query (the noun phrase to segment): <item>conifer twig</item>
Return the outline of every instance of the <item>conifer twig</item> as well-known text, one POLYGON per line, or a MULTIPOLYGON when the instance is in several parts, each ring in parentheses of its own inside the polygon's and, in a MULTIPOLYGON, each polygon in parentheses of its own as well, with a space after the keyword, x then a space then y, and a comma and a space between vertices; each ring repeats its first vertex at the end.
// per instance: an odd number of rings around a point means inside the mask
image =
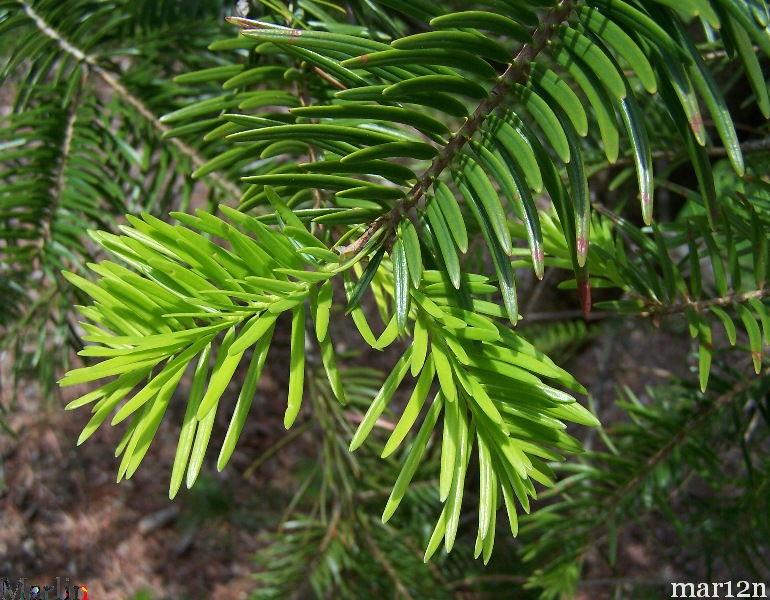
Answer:
MULTIPOLYGON (((110 72, 99 65, 96 57, 85 53, 67 40, 41 17, 25 0, 19 0, 25 13, 36 25, 42 33, 57 43, 62 50, 87 66, 90 71, 98 75, 107 86, 124 101, 132 107, 159 132, 161 136, 170 131, 169 127, 160 122, 156 115, 137 97, 133 94, 110 72)), ((180 152, 188 158, 196 169, 206 164, 207 160, 198 154, 196 150, 178 138, 172 138, 168 141, 180 152)), ((211 172, 206 177, 226 191, 235 198, 239 198, 241 194, 239 187, 215 172, 211 172)))
POLYGON ((375 234, 384 227, 393 228, 398 222, 403 214, 417 205, 443 171, 448 168, 466 143, 474 136, 485 121, 503 101, 515 84, 525 82, 532 64, 537 56, 544 50, 555 33, 557 27, 569 14, 573 7, 574 0, 563 0, 545 15, 534 32, 531 41, 523 45, 513 61, 499 78, 485 99, 481 102, 472 115, 453 136, 405 197, 388 212, 371 223, 361 236, 350 245, 337 247, 337 251, 343 254, 355 254, 361 251, 375 234))

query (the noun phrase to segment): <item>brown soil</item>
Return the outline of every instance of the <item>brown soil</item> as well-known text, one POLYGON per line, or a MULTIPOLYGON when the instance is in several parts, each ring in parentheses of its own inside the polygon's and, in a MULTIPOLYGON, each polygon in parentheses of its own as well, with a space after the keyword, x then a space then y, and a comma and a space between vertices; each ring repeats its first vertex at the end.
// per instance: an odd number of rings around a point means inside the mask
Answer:
MULTIPOLYGON (((289 456, 278 454, 248 482, 241 474, 255 458, 276 441, 265 433, 282 434, 281 414, 266 402, 279 388, 266 372, 249 421, 229 466, 220 474, 212 466, 222 435, 213 434, 207 464, 194 489, 181 491, 174 502, 168 500, 168 485, 184 403, 183 389, 169 413, 141 467, 131 480, 115 483, 118 461, 112 455, 122 433, 118 428, 104 427, 80 447, 75 446, 80 430, 89 417, 88 409, 64 412, 57 403, 43 410, 32 388, 20 400, 7 421, 19 439, 0 434, 0 576, 13 580, 23 577, 31 584, 46 585, 56 577, 69 577, 73 584, 86 584, 93 600, 122 600, 146 590, 154 600, 169 598, 247 598, 255 565, 251 562, 257 543, 257 528, 276 526, 263 517, 264 494, 281 483, 278 473, 287 473, 289 456)), ((219 427, 226 426, 230 408, 222 411, 219 427)))

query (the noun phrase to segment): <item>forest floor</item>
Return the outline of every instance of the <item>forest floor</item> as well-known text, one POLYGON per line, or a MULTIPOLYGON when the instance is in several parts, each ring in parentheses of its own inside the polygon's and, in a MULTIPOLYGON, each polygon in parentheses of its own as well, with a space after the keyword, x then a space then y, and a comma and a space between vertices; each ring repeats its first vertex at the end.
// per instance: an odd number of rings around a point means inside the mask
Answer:
POLYGON ((277 388, 267 372, 262 380, 260 397, 252 409, 253 418, 246 426, 241 443, 227 469, 218 474, 210 464, 192 490, 183 490, 172 503, 168 497, 169 480, 184 404, 182 391, 138 472, 132 479, 115 484, 118 462, 112 454, 120 439, 120 428, 102 427, 80 448, 74 444, 89 415, 87 411, 65 412, 58 403, 43 409, 32 391, 21 396, 8 422, 19 439, 0 434, 0 578, 26 578, 28 582, 43 585, 57 577, 88 586, 90 597, 96 600, 211 598, 245 599, 252 588, 253 558, 261 528, 271 526, 264 496, 275 488, 290 485, 280 477, 290 470, 291 453, 278 454, 247 481, 242 474, 252 460, 270 446, 283 429, 279 410, 270 408, 265 400, 277 388))

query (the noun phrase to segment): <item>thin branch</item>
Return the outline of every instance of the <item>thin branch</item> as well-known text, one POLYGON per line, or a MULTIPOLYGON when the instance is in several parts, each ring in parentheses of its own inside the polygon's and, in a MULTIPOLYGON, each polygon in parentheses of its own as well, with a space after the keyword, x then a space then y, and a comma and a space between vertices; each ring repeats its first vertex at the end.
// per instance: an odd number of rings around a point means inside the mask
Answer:
MULTIPOLYGON (((764 138, 762 139, 749 141, 740 145, 740 148, 743 153, 759 152, 761 151, 770 150, 770 138, 764 138)), ((719 157, 723 157, 728 155, 728 149, 722 147, 707 148, 707 152, 710 156, 719 157)))
MULTIPOLYGON (((669 457, 715 414, 719 409, 729 404, 737 397, 746 392, 760 379, 770 375, 770 367, 767 367, 755 378, 746 379, 714 400, 710 405, 703 407, 699 413, 686 420, 682 427, 675 433, 653 454, 647 458, 638 470, 621 486, 613 493, 608 495, 599 508, 602 516, 594 521, 594 525, 578 534, 577 538, 582 538, 582 546, 576 555, 579 561, 592 547, 596 547, 607 534, 606 528, 614 511, 618 509, 624 499, 641 485, 650 474, 665 460, 669 457)), ((560 493, 564 492, 569 486, 560 488, 560 493)))
POLYGON ((52 191, 52 201, 48 209, 46 218, 43 222, 43 230, 39 246, 41 251, 51 241, 52 233, 52 223, 55 219, 58 208, 61 203, 66 183, 66 169, 74 135, 78 109, 79 99, 79 94, 76 94, 68 111, 64 135, 61 146, 61 154, 56 169, 55 181, 52 191))
MULTIPOLYGON (((770 368, 766 368, 757 378, 750 378, 743 381, 734 388, 722 394, 709 406, 698 415, 688 421, 686 425, 652 456, 646 462, 641 470, 617 492, 612 496, 618 501, 639 486, 644 478, 651 472, 681 444, 706 422, 706 420, 720 408, 734 400, 738 396, 747 391, 757 380, 770 375, 770 368)), ((601 510, 606 511, 605 506, 601 510)))
MULTIPOLYGON (((740 148, 743 154, 748 154, 756 152, 770 151, 770 138, 761 138, 763 139, 752 140, 741 144, 740 148)), ((651 157, 654 159, 675 159, 681 157, 681 152, 673 150, 661 150, 652 152, 651 157)), ((613 163, 609 163, 600 170, 633 164, 635 159, 629 156, 624 156, 619 158, 613 163)), ((728 156, 728 151, 725 147, 717 146, 716 147, 706 148, 706 152, 710 157, 719 158, 728 156)))
POLYGON ((409 592, 393 566, 382 552, 368 530, 367 526, 363 526, 362 531, 364 538, 369 545, 369 549, 377 562, 381 565, 394 584, 399 593, 399 597, 409 600, 413 600, 412 596, 409 592))
POLYGON ((564 310, 562 311, 534 312, 523 313, 522 327, 535 322, 570 320, 573 319, 582 319, 586 321, 597 321, 612 318, 618 318, 621 314, 609 311, 593 311, 587 315, 581 310, 564 310))
MULTIPOLYGON (((93 69, 112 90, 135 109, 136 111, 156 128, 162 136, 171 129, 161 122, 143 102, 123 86, 113 74, 99 66, 94 66, 93 69)), ((196 150, 176 136, 167 140, 183 154, 189 158, 194 168, 198 169, 207 163, 207 159, 199 155, 196 150)), ((210 180, 225 190, 235 198, 240 198, 241 190, 234 184, 215 172, 206 175, 210 180)))
POLYGON ((295 600, 302 597, 311 581, 310 575, 318 566, 324 558, 327 550, 333 539, 337 538, 338 532, 338 525, 340 521, 341 513, 338 505, 335 504, 331 520, 328 524, 324 537, 321 541, 316 555, 308 566, 306 571, 307 577, 301 580, 289 598, 295 600))
POLYGON ((55 41, 67 53, 73 56, 79 61, 85 62, 89 64, 94 64, 94 59, 84 53, 65 39, 54 29, 39 15, 35 12, 29 4, 23 0, 18 0, 27 16, 30 17, 43 34, 55 41))
MULTIPOLYGON (((89 70, 97 74, 120 98, 131 106, 159 132, 161 136, 170 131, 169 127, 160 122, 154 113, 137 97, 121 84, 113 74, 99 65, 95 56, 86 54, 63 37, 54 29, 24 0, 18 0, 27 16, 33 21, 43 34, 56 42, 62 50, 88 66, 89 70)), ((198 154, 196 150, 178 138, 172 138, 167 140, 190 160, 196 169, 206 164, 207 160, 198 154)), ((210 180, 236 198, 240 197, 241 193, 239 187, 213 171, 206 176, 210 180)))
POLYGON ((668 305, 650 306, 649 310, 644 312, 638 313, 638 317, 651 317, 679 313, 692 309, 698 312, 709 308, 713 306, 723 306, 747 302, 749 300, 753 298, 760 299, 770 296, 770 288, 764 288, 742 293, 709 299, 701 301, 686 301, 678 304, 668 305))
MULTIPOLYGON (((604 515, 608 515, 619 506, 622 500, 637 488, 654 469, 671 455, 676 449, 693 435, 717 410, 733 401, 737 397, 746 392, 760 379, 770 375, 770 366, 761 372, 757 377, 744 380, 740 384, 724 393, 701 412, 687 421, 685 425, 651 456, 647 459, 643 465, 630 480, 602 503, 601 511, 604 515)), ((599 535, 608 523, 608 519, 602 519, 584 534, 586 542, 581 554, 586 552, 590 545, 594 544, 603 536, 599 535)))
POLYGON ((313 426, 313 421, 308 421, 295 427, 251 463, 247 469, 245 469, 242 476, 245 478, 251 477, 258 468, 287 445, 313 426))
POLYGON ((341 90, 345 90, 348 88, 335 78, 321 68, 314 66, 313 69, 318 75, 333 87, 335 87, 341 90))
POLYGON ((587 322, 602 321, 608 319, 615 319, 623 317, 644 319, 679 314, 691 309, 697 312, 701 312, 715 306, 726 306, 744 303, 753 298, 760 299, 770 297, 770 287, 699 301, 686 300, 680 303, 668 305, 658 304, 648 304, 648 310, 633 314, 623 314, 610 311, 594 311, 586 315, 580 310, 571 310, 524 313, 523 327, 536 322, 563 321, 563 320, 582 319, 587 322))
POLYGON ((347 246, 341 246, 336 249, 342 254, 357 253, 361 251, 375 234, 384 227, 392 228, 398 223, 402 214, 416 206, 442 172, 449 167, 460 151, 475 134, 490 114, 499 106, 514 84, 525 82, 533 61, 545 48, 555 33, 557 27, 568 15, 573 8, 574 0, 561 0, 558 6, 546 13, 532 37, 532 41, 525 44, 489 93, 486 99, 481 102, 473 114, 453 136, 403 200, 397 203, 391 210, 374 221, 356 241, 347 246))
MULTIPOLYGON (((402 540, 404 543, 416 557, 418 561, 423 561, 424 551, 420 549, 409 535, 403 535, 402 540)), ((428 569, 434 577, 445 589, 449 584, 447 580, 436 565, 434 561, 428 561, 426 565, 428 569)), ((391 529, 390 533, 394 535, 396 534, 391 529)))
POLYGON ((753 298, 760 300, 770 296, 770 287, 699 301, 687 301, 670 305, 648 305, 648 310, 639 313, 623 315, 612 311, 593 311, 587 316, 580 310, 571 310, 524 313, 523 326, 537 322, 558 321, 582 318, 586 321, 599 321, 608 319, 619 318, 623 316, 638 318, 648 318, 681 313, 689 309, 701 312, 713 306, 725 306, 744 303, 753 298))

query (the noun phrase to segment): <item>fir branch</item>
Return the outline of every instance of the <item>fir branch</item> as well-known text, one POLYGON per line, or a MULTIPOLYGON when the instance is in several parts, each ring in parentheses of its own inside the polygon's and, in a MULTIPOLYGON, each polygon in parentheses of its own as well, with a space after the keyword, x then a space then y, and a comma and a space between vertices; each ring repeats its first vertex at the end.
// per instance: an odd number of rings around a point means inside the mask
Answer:
MULTIPOLYGON (((770 367, 765 369, 755 378, 748 378, 743 380, 736 386, 721 395, 697 414, 683 422, 683 426, 676 432, 668 438, 668 441, 646 460, 630 479, 602 502, 600 511, 604 515, 610 515, 618 508, 626 497, 639 487, 654 470, 684 444, 721 408, 729 404, 734 400, 770 374, 770 367)), ((576 556, 582 556, 608 534, 606 530, 607 524, 614 521, 606 518, 602 518, 583 534, 584 542, 582 548, 576 556)), ((569 489, 565 487, 562 491, 569 489)))
POLYGON ((292 442, 308 430, 315 424, 311 420, 296 426, 284 436, 254 460, 243 472, 243 478, 249 478, 259 469, 259 467, 276 454, 283 448, 292 442))
POLYGON ((409 600, 413 600, 413 596, 409 592, 399 576, 397 571, 380 549, 378 545, 369 532, 367 524, 363 524, 361 530, 365 541, 369 544, 369 548, 374 558, 383 568, 393 583, 400 597, 409 600))
MULTIPOLYGON (((757 153, 770 151, 770 137, 745 142, 740 145, 741 153, 746 154, 757 153)), ((682 157, 682 152, 674 150, 658 150, 651 153, 652 159, 675 159, 682 157)), ((711 158, 723 158, 728 156, 729 150, 723 146, 717 146, 704 149, 711 158)), ((634 158, 630 156, 618 158, 614 163, 607 163, 606 168, 615 168, 634 164, 634 158)))
MULTIPOLYGON (((756 377, 742 379, 711 402, 699 405, 691 414, 681 413, 675 416, 679 422, 668 435, 660 436, 653 432, 660 443, 651 447, 646 457, 639 457, 631 466, 629 457, 621 453, 617 458, 624 457, 623 468, 631 471, 626 478, 608 478, 617 485, 596 488, 597 480, 565 480, 547 493, 547 496, 557 495, 570 498, 572 489, 586 486, 587 493, 592 493, 597 489, 602 489, 601 501, 594 504, 590 514, 582 513, 575 525, 561 532, 562 543, 548 544, 547 555, 540 555, 541 564, 551 561, 549 566, 544 568, 545 572, 553 572, 557 565, 578 564, 610 534, 610 525, 615 525, 614 535, 619 535, 619 530, 631 521, 637 521, 640 513, 632 508, 624 509, 623 505, 627 498, 648 480, 660 465, 674 456, 681 449, 705 426, 709 423, 719 410, 729 405, 743 395, 749 393, 753 386, 762 387, 766 377, 770 374, 770 368, 766 368, 756 377), (628 514, 634 514, 634 519, 628 519, 628 514)), ((536 571, 527 585, 533 584, 548 587, 546 582, 537 583, 537 578, 544 571, 536 571)), ((576 518, 574 514, 566 513, 560 517, 567 520, 576 518)), ((529 545, 530 560, 536 552, 535 546, 529 545)), ((680 485, 666 496, 671 497, 680 491, 680 485)), ((662 421, 657 421, 659 430, 663 428, 662 421)), ((646 426, 637 422, 636 426, 641 428, 646 426)), ((624 433, 627 439, 631 438, 630 434, 624 433)))
POLYGON ((525 44, 503 74, 498 79, 485 100, 481 102, 472 115, 454 135, 402 201, 398 203, 387 213, 376 219, 356 241, 349 245, 337 247, 337 251, 343 254, 359 253, 378 231, 386 227, 391 230, 397 225, 403 214, 416 206, 444 170, 448 168, 467 142, 474 136, 485 121, 506 98, 514 84, 525 82, 529 74, 530 66, 541 52, 545 49, 556 32, 557 26, 564 21, 573 8, 574 0, 562 0, 557 6, 545 14, 532 37, 532 41, 525 44))
MULTIPOLYGON (((113 74, 96 65, 94 70, 113 90, 119 96, 129 104, 158 131, 162 138, 171 128, 165 125, 147 108, 145 104, 122 85, 113 74)), ((206 164, 207 160, 199 155, 196 150, 177 137, 173 137, 168 141, 184 155, 190 159, 196 170, 206 164)), ((240 198, 241 190, 234 184, 228 181, 214 171, 207 176, 211 181, 228 192, 234 198, 240 198)))
POLYGON ((54 186, 52 192, 52 201, 47 211, 47 216, 43 223, 43 231, 39 241, 39 250, 42 251, 47 244, 51 241, 52 233, 52 229, 51 222, 54 220, 63 195, 66 184, 66 172, 67 162, 71 151, 77 118, 77 114, 79 106, 79 95, 76 94, 69 109, 65 126, 65 132, 61 146, 61 152, 56 169, 54 186))
MULTIPOLYGON (((770 374, 770 368, 766 368, 757 378, 747 378, 734 388, 720 395, 716 400, 694 417, 686 421, 684 427, 671 437, 668 442, 646 461, 641 470, 610 498, 610 510, 619 504, 621 500, 639 486, 645 478, 662 462, 668 458, 671 454, 697 431, 717 410, 733 401, 737 397, 746 392, 759 381, 770 374)), ((606 524, 603 522, 594 529, 599 530, 606 524)), ((606 505, 601 508, 603 512, 607 510, 606 505)), ((595 537, 589 533, 589 537, 595 537)))
MULTIPOLYGON (((200 211, 197 215, 173 214, 178 226, 150 216, 131 220, 132 227, 123 227, 123 237, 94 232, 93 240, 121 260, 129 267, 117 267, 107 262, 94 266, 101 279, 93 284, 83 277, 67 273, 68 280, 90 297, 94 303, 82 311, 93 324, 91 331, 104 331, 94 338, 97 344, 88 351, 92 356, 105 358, 102 368, 93 365, 67 373, 61 385, 78 385, 103 378, 105 372, 119 377, 73 401, 72 408, 98 400, 97 419, 106 417, 103 398, 122 400, 123 390, 135 376, 143 379, 149 369, 152 373, 141 391, 118 408, 113 423, 129 418, 136 424, 124 444, 119 478, 130 477, 146 455, 147 446, 183 373, 198 360, 194 378, 200 382, 199 404, 191 404, 190 418, 212 425, 229 383, 249 355, 261 374, 262 363, 272 341, 273 326, 282 313, 292 312, 287 417, 288 427, 300 412, 304 390, 310 390, 315 421, 324 433, 320 454, 322 469, 315 469, 286 509, 287 518, 320 472, 319 493, 315 493, 312 511, 304 525, 280 527, 275 538, 287 537, 286 547, 297 554, 290 558, 289 583, 302 586, 295 590, 295 598, 305 593, 308 579, 318 589, 334 589, 337 584, 346 592, 347 582, 328 578, 331 564, 370 553, 354 565, 361 580, 372 583, 371 573, 386 571, 378 584, 396 588, 392 591, 403 598, 419 589, 400 559, 412 548, 408 545, 394 552, 394 546, 379 538, 380 530, 360 518, 358 501, 375 496, 381 487, 379 473, 371 485, 376 491, 357 493, 359 482, 369 482, 368 472, 377 472, 355 458, 338 441, 352 433, 351 451, 359 448, 380 427, 392 431, 383 453, 384 458, 405 440, 426 405, 427 408, 384 512, 386 521, 405 497, 405 489, 419 490, 423 485, 435 486, 435 481, 410 481, 424 463, 421 473, 438 473, 439 498, 445 504, 424 559, 429 560, 443 536, 449 551, 456 540, 466 539, 462 492, 468 485, 469 459, 478 443, 479 477, 479 538, 488 561, 497 528, 493 525, 501 484, 504 493, 512 489, 519 495, 525 483, 528 493, 534 480, 550 487, 553 475, 547 463, 535 457, 558 461, 561 457, 536 446, 578 452, 582 444, 562 431, 564 419, 589 426, 599 422, 577 403, 562 402, 556 408, 552 399, 559 398, 566 402, 574 397, 541 382, 537 375, 552 379, 562 387, 584 394, 585 390, 572 376, 540 353, 545 342, 525 343, 497 320, 503 313, 494 301, 500 291, 510 319, 515 322, 519 312, 515 299, 515 278, 509 258, 516 253, 511 235, 523 239, 526 234, 537 275, 541 277, 545 242, 547 252, 558 260, 553 264, 575 268, 579 286, 591 275, 603 276, 613 286, 625 291, 625 297, 634 301, 634 310, 646 311, 635 317, 707 310, 768 297, 768 288, 740 293, 740 282, 718 286, 722 297, 702 300, 700 294, 670 284, 668 305, 644 297, 649 288, 656 297, 661 267, 669 267, 671 243, 681 244, 681 238, 654 240, 658 245, 645 244, 646 231, 631 231, 632 224, 615 219, 615 227, 593 227, 584 158, 599 139, 591 135, 584 145, 579 139, 591 133, 583 110, 586 99, 591 100, 591 89, 577 89, 583 79, 572 73, 574 81, 560 81, 561 86, 572 86, 579 92, 563 101, 567 119, 554 112, 556 133, 562 121, 564 135, 547 136, 549 147, 520 158, 517 145, 509 151, 504 146, 498 154, 512 157, 501 161, 498 169, 489 168, 497 164, 494 155, 485 161, 483 151, 463 156, 492 120, 516 125, 516 114, 493 115, 507 106, 512 87, 518 84, 531 85, 562 105, 546 88, 529 82, 532 62, 542 63, 553 82, 571 75, 565 63, 570 51, 580 51, 574 41, 579 38, 590 51, 583 58, 589 73, 597 62, 597 81, 606 87, 622 113, 636 156, 641 198, 649 198, 653 185, 651 146, 646 138, 659 134, 660 119, 647 119, 647 105, 640 111, 633 100, 638 86, 630 85, 599 42, 606 41, 597 31, 594 39, 586 22, 583 30, 573 18, 583 21, 594 3, 559 0, 526 18, 526 32, 534 26, 533 38, 514 55, 502 45, 494 53, 482 74, 489 74, 483 88, 478 87, 478 70, 464 48, 447 58, 468 60, 460 69, 472 73, 465 83, 474 90, 469 96, 481 99, 474 109, 463 104, 448 115, 470 115, 453 130, 421 109, 366 105, 366 110, 357 113, 351 109, 362 106, 359 99, 372 98, 382 104, 389 104, 386 84, 398 85, 439 65, 429 65, 433 51, 398 59, 415 60, 415 66, 382 72, 376 64, 367 69, 361 52, 387 47, 367 38, 387 29, 370 27, 367 22, 351 34, 335 32, 342 29, 336 19, 317 15, 322 25, 307 32, 293 29, 295 22, 313 11, 300 6, 296 12, 265 5, 271 25, 281 16, 292 26, 291 32, 253 35, 258 53, 265 43, 273 43, 269 55, 283 46, 307 44, 303 52, 278 56, 280 68, 288 63, 300 68, 300 75, 315 71, 321 79, 313 79, 312 89, 303 78, 296 78, 293 95, 287 88, 292 79, 282 68, 283 78, 277 86, 287 104, 257 115, 227 115, 233 121, 217 129, 239 145, 232 154, 221 155, 221 162, 252 155, 242 142, 255 141, 253 156, 266 156, 257 174, 245 180, 254 184, 252 199, 238 210, 224 209, 228 220, 200 211), (369 382, 360 371, 351 371, 351 403, 340 409, 334 399, 344 403, 343 382, 349 378, 337 369, 336 357, 345 358, 344 345, 327 337, 330 319, 343 307, 334 298, 332 278, 350 269, 375 243, 385 243, 364 271, 345 273, 349 314, 369 347, 381 350, 402 336, 415 338, 380 388, 380 380, 369 382), (447 209, 432 222, 429 213, 426 228, 410 232, 396 244, 390 257, 379 263, 407 213, 422 210, 434 187, 456 167, 476 169, 478 187, 463 192, 466 204, 461 207, 462 198, 446 198, 447 209), (399 160, 403 158, 424 159, 426 167, 416 173, 401 163, 356 161, 345 156, 356 152, 359 146, 374 147, 391 139, 402 139, 393 131, 393 136, 367 129, 369 114, 389 123, 394 112, 409 120, 393 122, 393 126, 415 127, 431 142, 419 153, 391 156, 392 147, 373 155, 399 160), (486 278, 470 279, 461 297, 444 284, 446 274, 457 289, 469 261, 463 262, 460 255, 475 255, 475 249, 486 241, 498 272, 497 280, 486 278), (611 257, 624 252, 621 236, 625 233, 635 251, 641 254, 639 273, 612 267, 611 257), (359 302, 369 288, 375 299, 386 330, 375 337, 359 302), (395 395, 408 371, 418 381, 400 417, 397 411, 390 422, 382 417, 391 406, 400 404, 395 395), (609 259, 597 251, 589 268, 578 270, 583 251, 574 252, 584 234, 595 228, 595 248, 608 250, 609 259), (315 209, 320 206, 320 189, 340 192, 335 197, 340 200, 329 214, 334 218, 316 221, 315 214, 327 212, 306 210, 313 200, 307 192, 313 189, 315 209), (526 414, 508 413, 509 381, 526 387, 528 405, 526 414), (559 219, 543 213, 541 222, 547 226, 540 229, 535 198, 545 188, 552 195, 559 219), (510 210, 498 202, 501 183, 510 180, 505 194, 510 202, 521 201, 522 225, 507 218, 510 210), (332 107, 343 111, 324 113, 331 94, 345 86, 371 88, 358 98, 341 94, 332 107), (276 212, 263 222, 244 213, 251 206, 266 206, 268 201, 276 212), (440 463, 436 461, 438 450, 424 454, 436 429, 442 428, 442 440, 440 463), (335 238, 339 245, 354 241, 338 251, 357 255, 342 265, 329 249, 335 238), (476 220, 482 229, 465 230, 469 220, 464 208, 476 209, 476 220), (353 226, 339 239, 333 232, 336 225, 353 226), (295 157, 308 155, 311 164, 294 164, 295 157), (214 370, 208 373, 211 351, 217 352, 214 370), (313 324, 321 353, 311 345, 313 324), (477 198, 494 204, 490 209, 473 203, 477 198), (565 187, 561 188, 564 164, 569 162, 565 187), (529 453, 534 457, 526 469, 519 468, 529 453), (320 376, 308 375, 324 369, 330 386, 320 376), (440 392, 431 400, 425 395, 435 386, 440 392), (363 205, 365 211, 351 214, 346 209, 363 205), (368 180, 383 173, 384 183, 368 180), (521 422, 538 417, 535 426, 521 422), (547 167, 549 172, 537 174, 538 166, 547 167), (499 435, 516 428, 516 436, 499 435), (338 63, 353 70, 333 69, 338 63), (310 111, 316 101, 325 106, 310 111), (309 124, 306 119, 330 119, 309 124), (367 391, 379 389, 373 400, 367 391), (574 227, 567 227, 574 211, 574 227), (286 107, 297 111, 286 116, 286 107), (158 302, 144 302, 147 295, 158 302), (307 153, 297 140, 309 146, 307 153), (545 187, 542 175, 550 175, 545 187), (266 153, 266 140, 273 147, 266 153)), ((553 495, 569 490, 585 496, 561 506, 557 503, 543 513, 543 521, 530 520, 543 533, 543 523, 557 525, 536 541, 545 550, 524 553, 555 557, 568 567, 565 580, 572 586, 579 575, 574 561, 598 540, 607 539, 606 503, 620 522, 636 508, 639 497, 653 485, 661 485, 655 476, 663 465, 676 467, 675 457, 701 441, 697 428, 708 429, 732 402, 738 409, 756 389, 734 384, 732 391, 719 397, 690 394, 683 399, 690 402, 658 424, 661 435, 654 428, 627 458, 626 468, 617 474, 586 463, 585 479, 564 480, 553 495), (583 480, 592 488, 569 487, 583 480), (594 494, 601 494, 601 502, 595 502, 594 494), (583 512, 588 500, 588 515, 583 512)), ((31 8, 34 0, 18 0, 36 26, 67 64, 73 56, 78 61, 76 76, 94 74, 98 85, 89 82, 92 93, 107 88, 107 95, 129 107, 129 119, 146 120, 162 135, 168 132, 138 91, 130 92, 122 77, 133 73, 102 61, 101 54, 95 51, 93 57, 75 46, 80 44, 64 23, 48 18, 61 30, 56 31, 31 8)), ((641 47, 631 54, 636 57, 660 46, 665 52, 650 51, 654 66, 641 59, 627 61, 633 72, 652 94, 658 79, 669 77, 666 57, 679 49, 684 57, 691 53, 699 66, 698 48, 690 48, 689 35, 676 29, 681 25, 678 12, 662 7, 650 10, 648 20, 660 21, 658 29, 638 31, 641 47)), ((444 40, 454 39, 459 47, 470 41, 466 32, 438 32, 453 22, 457 29, 475 29, 467 14, 431 23, 437 30, 431 34, 438 53, 444 53, 444 40)), ((731 117, 714 120, 727 153, 742 176, 743 162, 731 117)), ((208 442, 196 432, 194 460, 175 461, 172 483, 187 468, 187 484, 189 487, 199 472, 208 442)), ((222 452, 229 457, 249 411, 239 398, 222 452)), ((310 421, 299 425, 254 462, 245 472, 246 477, 311 426, 310 421)), ((174 138, 168 147, 172 150, 171 160, 200 167, 203 162, 195 149, 174 138)), ((245 65, 224 65, 215 69, 204 69, 186 80, 212 83, 245 65)), ((224 89, 272 86, 273 76, 251 81, 248 72, 224 89)), ((64 163, 54 163, 53 178, 43 179, 41 187, 45 198, 55 182, 64 183, 64 163)), ((755 263, 760 266, 755 279, 763 282, 767 264, 767 248, 756 243, 755 263)), ((703 123, 703 115, 683 101, 682 125, 703 123)), ((64 140, 64 161, 72 140, 66 132, 56 130, 50 136, 50 146, 58 147, 64 140)), ((605 127, 600 127, 609 162, 617 157, 618 138, 616 131, 614 147, 605 127)), ((195 119, 216 105, 204 104, 200 110, 183 111, 170 120, 195 119)), ((434 496, 418 498, 420 510, 410 522, 421 521, 434 496)), ((209 176, 215 184, 238 192, 238 185, 220 178, 224 170, 209 176)), ((518 526, 511 494, 503 494, 513 530, 518 526)), ((762 240, 763 221, 757 216, 751 227, 750 240, 762 240)), ((531 313, 530 320, 547 320, 555 317, 580 316, 570 313, 531 313)), ((228 92, 214 100, 230 108, 241 98, 228 92)), ((634 14, 647 11, 642 5, 617 25, 633 29, 634 14)), ((599 12, 593 28, 603 30, 612 19, 599 12)), ((680 265, 688 265, 686 261, 674 263, 676 282, 686 281, 680 265)), ((755 320, 749 333, 755 357, 758 337, 755 320)), ((256 387, 260 375, 250 367, 245 380, 256 387)), ((536 141, 535 134, 522 126, 521 142, 536 141)), ((209 126, 215 118, 190 124, 188 132, 209 126)), ((424 87, 415 87, 421 93, 413 101, 429 95, 432 90, 426 79, 424 87)), ((710 88, 705 99, 710 107, 720 100, 710 88)), ((703 372, 709 354, 701 354, 701 386, 705 387, 703 372)), ((711 337, 704 334, 701 347, 710 351, 711 337)), ((613 457, 608 453, 596 453, 597 463, 613 457)), ((606 383, 605 369, 599 369, 600 389, 606 383)), ((573 346, 576 338, 587 338, 587 333, 579 333, 568 338, 573 346)), ((668 488, 660 494, 670 504, 672 495, 668 488)), ((541 579, 562 585, 548 572, 541 579)), ((623 303, 617 305, 619 315, 628 319, 623 303)), ((675 122, 681 112, 674 103, 671 107, 675 122)), ((634 50, 636 43, 631 35, 625 42, 634 50)), ((75 159, 69 160, 68 177, 76 165, 75 159)), ((764 113, 770 114, 770 101, 766 97, 764 113)), ((66 120, 67 113, 58 109, 60 121, 66 120)), ((247 19, 229 19, 236 24, 247 23, 247 19)), ((504 132, 497 139, 484 141, 505 142, 504 132)), ((616 316, 608 311, 593 318, 616 316)), ((424 537, 422 528, 410 537, 424 537)), ((351 27, 358 15, 348 15, 351 27)), ((77 151, 80 138, 74 140, 73 152, 77 151)), ((743 252, 746 237, 738 238, 743 252)), ((189 450, 180 443, 180 456, 189 450)), ((96 427, 89 425, 84 440, 96 427)), ((708 237, 710 253, 717 253, 708 237)), ((442 108, 425 102, 427 109, 442 108)), ((743 212, 730 216, 739 221, 743 212)), ((396 465, 403 461, 394 459, 387 463, 396 465)), ((409 530, 400 536, 409 541, 409 530)), ((179 176, 179 164, 171 181, 179 176)), ((642 426, 630 433, 645 432, 642 426)), ((260 108, 250 103, 242 108, 260 108)), ((535 306, 537 298, 533 297, 529 306, 535 306)), ((732 246, 732 236, 724 242, 732 246)), ((614 450, 608 437, 607 448, 614 450)))
POLYGON ((651 305, 649 310, 638 314, 637 316, 646 318, 679 313, 692 309, 698 312, 705 310, 713 306, 723 306, 744 303, 753 298, 762 299, 770 296, 770 288, 763 288, 741 293, 719 297, 701 301, 695 301, 687 300, 684 302, 671 305, 651 305))
POLYGON ((25 13, 35 24, 42 33, 57 43, 62 50, 76 58, 79 62, 84 62, 90 65, 95 65, 95 59, 87 55, 64 38, 53 28, 24 0, 18 0, 25 13))
MULTIPOLYGON (((107 86, 119 97, 133 108, 158 131, 160 138, 171 129, 162 123, 150 109, 138 97, 133 94, 110 72, 99 65, 96 57, 85 53, 73 45, 51 26, 24 0, 18 0, 27 16, 31 19, 42 33, 57 43, 62 50, 87 66, 88 70, 98 75, 107 86)), ((206 159, 199 155, 196 150, 178 138, 170 138, 170 142, 174 147, 191 161, 195 169, 199 168, 207 163, 206 159)), ((224 190, 234 198, 239 198, 241 194, 239 187, 213 172, 206 176, 215 184, 224 190)))

